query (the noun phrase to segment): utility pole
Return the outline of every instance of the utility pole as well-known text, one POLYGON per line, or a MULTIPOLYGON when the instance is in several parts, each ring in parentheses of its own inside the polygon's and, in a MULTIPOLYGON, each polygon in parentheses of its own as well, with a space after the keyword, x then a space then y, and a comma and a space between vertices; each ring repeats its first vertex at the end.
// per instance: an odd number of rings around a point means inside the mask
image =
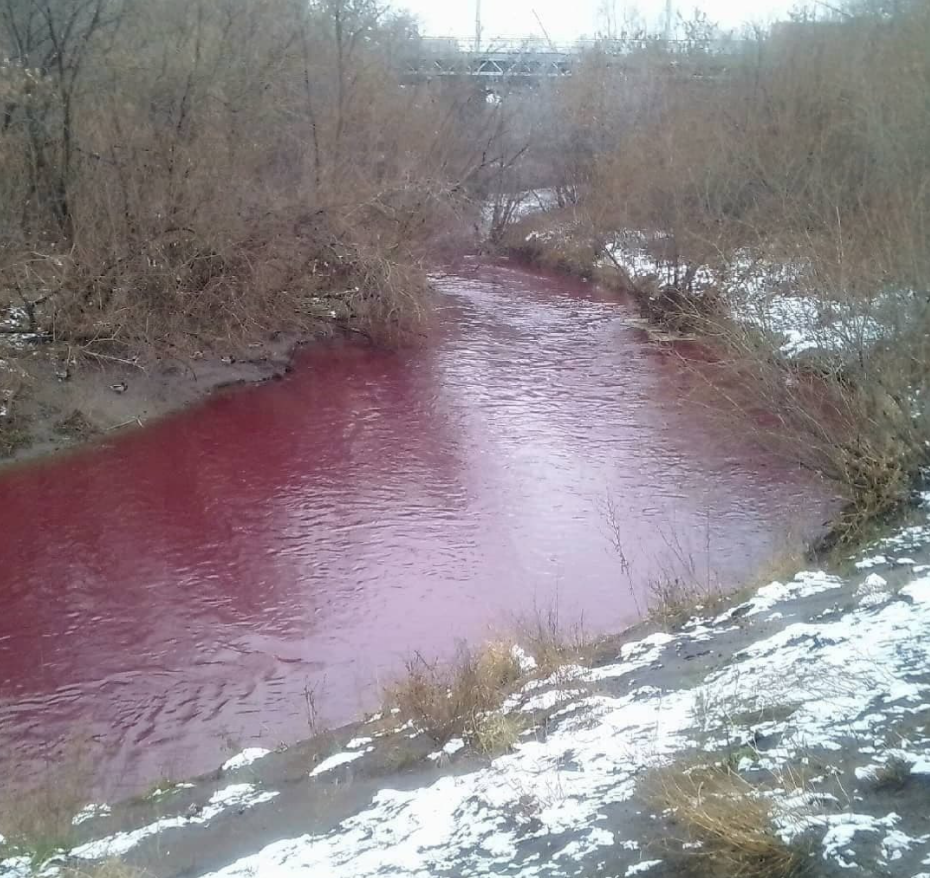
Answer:
POLYGON ((482 33, 481 6, 481 0, 476 0, 475 38, 475 45, 474 50, 476 53, 481 51, 482 33))
POLYGON ((664 37, 666 44, 671 43, 674 31, 673 23, 674 9, 674 0, 666 0, 665 27, 665 32, 664 37))

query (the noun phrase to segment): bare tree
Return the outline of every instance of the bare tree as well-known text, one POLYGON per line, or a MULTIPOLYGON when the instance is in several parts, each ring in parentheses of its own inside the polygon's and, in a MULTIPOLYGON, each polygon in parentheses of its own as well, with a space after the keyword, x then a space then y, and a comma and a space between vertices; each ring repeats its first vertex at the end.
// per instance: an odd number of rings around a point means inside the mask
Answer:
POLYGON ((29 200, 47 208, 57 227, 57 232, 65 242, 71 242, 74 234, 71 192, 77 144, 75 108, 90 54, 100 50, 101 37, 117 28, 123 12, 122 0, 4 0, 0 6, 0 37, 14 63, 23 69, 36 72, 30 87, 6 103, 3 112, 4 132, 21 125, 28 140, 30 150, 29 175, 29 200))

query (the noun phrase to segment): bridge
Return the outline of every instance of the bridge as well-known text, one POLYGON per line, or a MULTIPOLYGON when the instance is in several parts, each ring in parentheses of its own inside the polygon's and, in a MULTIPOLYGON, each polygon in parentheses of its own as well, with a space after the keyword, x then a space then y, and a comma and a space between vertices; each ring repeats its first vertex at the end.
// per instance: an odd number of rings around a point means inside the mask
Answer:
POLYGON ((743 51, 744 42, 732 39, 714 40, 667 40, 659 38, 647 38, 596 40, 579 40, 569 45, 557 45, 546 40, 503 38, 480 41, 450 37, 425 37, 420 40, 418 54, 407 59, 406 76, 412 79, 457 78, 471 77, 488 80, 537 80, 556 79, 569 76, 582 58, 595 52, 606 58, 608 64, 626 67, 642 66, 650 61, 672 68, 699 64, 710 69, 724 67, 743 51))

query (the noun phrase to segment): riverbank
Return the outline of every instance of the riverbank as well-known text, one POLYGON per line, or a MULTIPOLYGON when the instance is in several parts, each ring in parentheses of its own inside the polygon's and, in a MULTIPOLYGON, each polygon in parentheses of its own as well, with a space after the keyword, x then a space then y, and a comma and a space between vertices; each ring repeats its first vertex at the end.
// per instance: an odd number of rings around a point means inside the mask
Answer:
POLYGON ((719 399, 734 407, 746 427, 758 440, 832 483, 845 501, 817 549, 828 550, 835 545, 853 546, 868 538, 873 526, 895 520, 925 486, 930 430, 924 389, 927 381, 925 338, 916 328, 923 323, 924 298, 910 288, 882 283, 859 290, 842 272, 838 277, 804 251, 800 240, 773 239, 750 247, 725 246, 699 257, 686 255, 686 244, 667 229, 640 230, 597 228, 578 206, 526 215, 507 228, 501 240, 504 251, 528 263, 588 279, 633 298, 652 338, 665 342, 686 339, 698 341, 718 368, 708 382, 719 399))
POLYGON ((108 858, 155 876, 326 875, 431 877, 441 871, 464 877, 505 870, 517 875, 718 875, 724 867, 774 878, 791 875, 888 874, 919 878, 930 864, 930 622, 930 524, 925 508, 916 519, 843 562, 834 573, 808 569, 762 587, 725 608, 700 611, 674 630, 641 627, 600 642, 583 664, 575 658, 544 672, 523 650, 516 653, 524 670, 495 714, 519 730, 501 754, 488 754, 455 737, 441 745, 412 719, 387 712, 275 753, 252 748, 192 783, 173 784, 119 806, 95 805, 82 809, 69 828, 68 855, 8 846, 0 874, 9 878, 73 868, 90 875, 108 858))
POLYGON ((35 459, 102 439, 126 429, 141 428, 160 418, 193 405, 226 388, 269 381, 288 373, 296 350, 311 339, 304 333, 280 332, 245 346, 230 346, 230 350, 182 358, 157 357, 125 361, 115 357, 66 368, 39 348, 7 365, 21 379, 16 400, 15 431, 0 465, 35 459))

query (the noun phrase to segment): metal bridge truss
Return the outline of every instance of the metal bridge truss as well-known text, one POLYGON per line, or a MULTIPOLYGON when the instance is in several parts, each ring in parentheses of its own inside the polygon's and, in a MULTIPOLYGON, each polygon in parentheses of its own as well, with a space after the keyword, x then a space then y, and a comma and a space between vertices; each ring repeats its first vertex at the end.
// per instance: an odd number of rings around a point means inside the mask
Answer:
POLYGON ((644 39, 597 41, 581 41, 565 46, 557 46, 544 41, 528 40, 491 40, 484 49, 475 45, 475 41, 451 38, 423 38, 418 57, 407 60, 407 77, 430 79, 436 77, 474 77, 492 80, 513 79, 548 79, 569 76, 584 53, 596 51, 621 64, 630 65, 649 59, 657 59, 673 66, 688 60, 720 62, 739 53, 741 46, 738 41, 699 41, 644 39))

